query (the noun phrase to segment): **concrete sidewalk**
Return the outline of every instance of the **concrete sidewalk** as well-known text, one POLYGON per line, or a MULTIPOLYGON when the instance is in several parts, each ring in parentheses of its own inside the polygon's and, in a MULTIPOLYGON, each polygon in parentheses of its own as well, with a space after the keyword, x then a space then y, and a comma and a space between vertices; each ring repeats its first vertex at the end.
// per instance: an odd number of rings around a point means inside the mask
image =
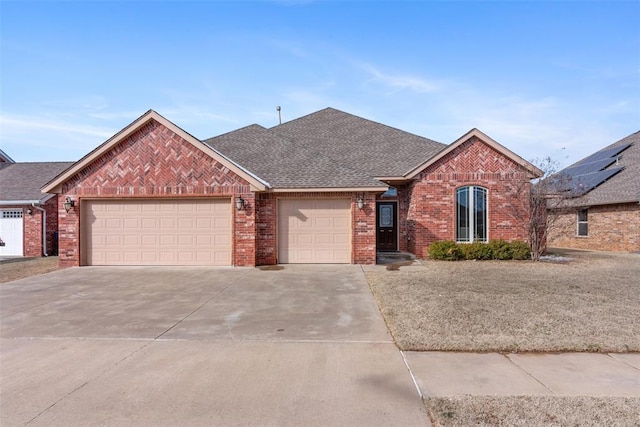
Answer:
POLYGON ((640 397, 640 353, 612 354, 582 353, 541 354, 535 353, 516 353, 508 354, 486 353, 428 352, 402 352, 422 396, 427 397, 437 397, 471 395, 512 395, 603 396, 640 397))

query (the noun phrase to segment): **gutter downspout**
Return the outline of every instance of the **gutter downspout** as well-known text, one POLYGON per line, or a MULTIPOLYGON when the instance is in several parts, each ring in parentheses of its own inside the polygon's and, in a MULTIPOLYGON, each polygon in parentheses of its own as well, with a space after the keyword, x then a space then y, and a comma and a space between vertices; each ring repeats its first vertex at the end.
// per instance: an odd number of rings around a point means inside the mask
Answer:
POLYGON ((36 204, 32 202, 31 206, 35 209, 39 210, 43 213, 42 224, 42 241, 43 239, 42 246, 43 256, 48 257, 47 251, 46 230, 46 210, 40 207, 36 206, 36 204))

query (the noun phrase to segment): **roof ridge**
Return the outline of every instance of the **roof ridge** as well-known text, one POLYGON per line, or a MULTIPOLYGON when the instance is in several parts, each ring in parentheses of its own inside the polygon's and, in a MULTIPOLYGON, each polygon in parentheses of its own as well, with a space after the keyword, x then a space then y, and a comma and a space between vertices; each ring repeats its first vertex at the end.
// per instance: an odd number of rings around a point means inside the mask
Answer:
POLYGON ((423 139, 432 143, 436 143, 444 146, 448 145, 415 133, 409 132, 405 130, 357 115, 340 110, 333 107, 327 107, 322 109, 297 118, 284 123, 268 128, 266 130, 275 130, 279 127, 287 125, 326 111, 331 111, 335 112, 362 120, 371 123, 399 132, 423 139))
POLYGON ((257 127, 264 130, 269 130, 269 128, 266 128, 259 124, 255 123, 253 124, 247 125, 237 129, 233 130, 217 135, 207 138, 201 140, 204 144, 207 141, 220 137, 232 134, 251 128, 257 127))

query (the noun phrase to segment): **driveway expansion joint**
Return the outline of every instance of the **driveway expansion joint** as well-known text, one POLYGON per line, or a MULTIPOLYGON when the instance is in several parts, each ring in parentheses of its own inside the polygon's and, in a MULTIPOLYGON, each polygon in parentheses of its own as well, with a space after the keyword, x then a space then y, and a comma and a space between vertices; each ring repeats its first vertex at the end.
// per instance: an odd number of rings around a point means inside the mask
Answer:
POLYGON ((234 280, 217 292, 212 295, 212 296, 181 319, 164 331, 155 337, 156 341, 158 339, 176 327, 198 311, 218 296, 245 277, 250 274, 250 270, 247 270, 244 275, 240 276, 234 280))

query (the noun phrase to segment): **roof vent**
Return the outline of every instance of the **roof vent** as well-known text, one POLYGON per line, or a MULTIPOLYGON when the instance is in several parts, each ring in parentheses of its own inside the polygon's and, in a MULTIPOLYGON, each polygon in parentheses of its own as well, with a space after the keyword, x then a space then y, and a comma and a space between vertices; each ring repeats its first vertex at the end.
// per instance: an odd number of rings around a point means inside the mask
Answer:
POLYGON ((283 123, 281 121, 281 106, 277 106, 276 109, 278 113, 278 116, 279 124, 283 123))

